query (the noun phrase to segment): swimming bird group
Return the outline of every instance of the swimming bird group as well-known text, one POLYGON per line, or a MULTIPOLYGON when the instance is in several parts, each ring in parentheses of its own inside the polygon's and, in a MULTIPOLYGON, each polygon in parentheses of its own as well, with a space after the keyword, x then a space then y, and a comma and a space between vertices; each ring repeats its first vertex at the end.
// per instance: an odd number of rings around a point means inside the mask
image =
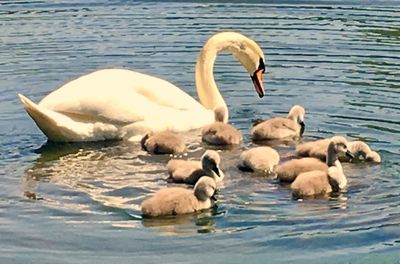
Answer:
MULTIPOLYGON (((160 190, 142 202, 142 211, 145 216, 158 216, 191 213, 212 207, 215 203, 215 193, 225 175, 221 168, 221 158, 217 149, 229 150, 229 146, 239 147, 243 141, 242 134, 232 124, 228 124, 229 114, 227 106, 215 83, 213 76, 213 67, 217 54, 222 51, 229 51, 234 55, 249 73, 257 94, 260 98, 264 96, 262 76, 265 71, 265 57, 259 45, 251 39, 239 33, 233 32, 220 32, 208 39, 198 55, 195 70, 195 82, 200 103, 182 90, 169 82, 152 76, 124 69, 103 69, 82 76, 67 83, 48 95, 38 105, 20 93, 19 97, 28 114, 50 141, 61 142, 91 141, 120 139, 135 142, 140 141, 143 150, 152 155, 179 154, 188 152, 182 132, 201 130, 201 139, 205 150, 200 160, 170 159, 165 167, 166 183, 175 185, 160 190), (185 187, 178 187, 174 184, 186 184, 185 187)), ((297 144, 295 154, 296 158, 281 162, 281 156, 277 150, 268 146, 259 146, 243 150, 237 158, 237 166, 240 170, 268 176, 275 176, 281 184, 289 183, 293 198, 308 198, 325 197, 329 194, 344 191, 348 183, 341 162, 359 160, 382 162, 379 154, 371 149, 364 141, 348 141, 343 136, 338 136, 299 144, 305 129, 305 109, 299 105, 294 105, 289 111, 287 116, 258 121, 250 131, 251 139, 256 145, 273 140, 288 140, 297 144)))
MULTIPOLYGON (((237 166, 240 171, 256 173, 260 175, 276 177, 279 183, 285 185, 289 184, 293 199, 327 198, 332 193, 338 193, 344 191, 347 186, 347 179, 340 162, 351 162, 355 160, 362 160, 380 163, 381 159, 378 153, 371 150, 365 142, 359 141, 348 141, 344 136, 332 136, 334 137, 298 144, 295 151, 296 157, 280 163, 280 155, 277 150, 269 146, 259 146, 243 150, 238 157, 237 166)), ((156 216, 194 212, 211 207, 214 203, 214 191, 219 187, 217 183, 223 181, 224 175, 220 168, 221 158, 216 150, 206 150, 199 161, 191 160, 171 159, 166 166, 169 175, 168 182, 183 183, 194 186, 193 190, 175 187, 163 189, 150 198, 144 201, 142 208, 143 214, 147 216, 156 216)), ((283 139, 291 139, 295 144, 304 131, 304 108, 300 106, 294 106, 290 112, 294 109, 301 109, 300 116, 294 117, 290 114, 285 118, 274 118, 260 122, 255 128, 267 131, 264 135, 275 135, 270 140, 283 139), (292 125, 284 126, 288 123, 292 125)), ((160 147, 164 144, 169 145, 168 139, 172 138, 173 132, 160 132, 159 134, 171 133, 171 137, 158 137, 160 147)), ((219 142, 206 141, 205 148, 211 145, 215 148, 219 147, 227 151, 219 142)), ((206 126, 202 133, 204 141, 204 132, 216 123, 206 126)), ((180 144, 175 141, 176 146, 182 145, 183 140, 179 135, 174 137, 182 140, 180 144)), ((225 127, 226 131, 231 131, 232 127, 225 127)), ((253 141, 258 142, 259 137, 255 139, 252 134, 253 141)), ((251 132, 258 131, 253 128, 251 132)), ((224 129, 220 128, 222 134, 224 129)), ((235 142, 230 144, 239 144, 235 142)))

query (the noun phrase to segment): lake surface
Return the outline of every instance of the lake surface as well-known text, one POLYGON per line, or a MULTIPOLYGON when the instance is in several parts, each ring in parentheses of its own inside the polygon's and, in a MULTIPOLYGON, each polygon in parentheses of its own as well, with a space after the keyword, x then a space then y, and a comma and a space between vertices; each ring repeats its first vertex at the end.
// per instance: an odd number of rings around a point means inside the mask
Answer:
MULTIPOLYGON (((68 1, 0 1, 0 178, 0 263, 244 263, 280 262, 319 263, 400 263, 400 3, 393 1, 362 1, 358 2, 306 1, 263 3, 259 1, 203 2, 68 1), (87 144, 49 144, 26 113, 17 98, 17 93, 22 93, 37 102, 51 91, 79 75, 103 68, 116 67, 128 68, 167 79, 194 96, 194 65, 199 49, 210 35, 221 30, 235 30, 250 36, 261 45, 267 57, 267 72, 264 78, 267 96, 261 99, 257 97, 247 73, 231 55, 219 55, 215 67, 215 78, 230 109, 230 121, 243 133, 244 141, 240 148, 221 152, 226 178, 219 191, 217 207, 199 214, 161 219, 141 219, 140 203, 154 192, 167 186, 165 166, 168 156, 153 157, 142 151, 138 145, 121 142, 110 142, 87 144), (349 183, 348 189, 338 196, 325 200, 292 201, 289 189, 267 178, 239 172, 235 167, 241 150, 254 146, 248 138, 252 119, 284 115, 293 104, 302 104, 306 109, 306 129, 303 142, 336 134, 365 141, 382 156, 383 164, 343 164, 349 183)), ((186 158, 197 159, 204 152, 204 146, 194 141, 186 158)), ((281 156, 287 157, 293 153, 294 145, 278 147, 281 156)))

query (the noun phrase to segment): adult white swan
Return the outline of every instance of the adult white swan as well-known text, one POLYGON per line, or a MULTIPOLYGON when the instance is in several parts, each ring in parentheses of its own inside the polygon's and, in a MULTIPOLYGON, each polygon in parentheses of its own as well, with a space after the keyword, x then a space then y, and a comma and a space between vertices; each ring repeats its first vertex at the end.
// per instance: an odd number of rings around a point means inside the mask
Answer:
MULTIPOLYGON (((169 82, 155 77, 124 69, 104 69, 82 76, 67 83, 45 97, 40 103, 36 104, 21 94, 18 94, 26 110, 49 140, 62 142, 81 141, 96 141, 110 139, 125 139, 137 141, 147 132, 154 131, 172 130, 177 132, 195 129, 214 122, 214 109, 218 107, 228 108, 215 83, 213 75, 213 66, 218 52, 226 50, 232 52, 250 74, 256 90, 259 96, 263 98, 264 92, 262 81, 262 74, 265 70, 264 55, 260 47, 252 40, 238 33, 232 32, 222 32, 214 35, 206 42, 197 59, 195 73, 197 91, 200 103, 183 91, 169 82)), ((223 120, 227 122, 228 116, 223 120)))

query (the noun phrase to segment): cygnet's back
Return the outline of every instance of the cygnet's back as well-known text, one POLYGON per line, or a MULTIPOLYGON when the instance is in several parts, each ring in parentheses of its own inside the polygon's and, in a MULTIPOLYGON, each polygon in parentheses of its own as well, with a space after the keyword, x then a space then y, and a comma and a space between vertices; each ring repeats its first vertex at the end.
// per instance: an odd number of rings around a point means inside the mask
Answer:
POLYGON ((328 171, 316 170, 302 173, 297 176, 291 185, 292 193, 294 198, 312 197, 323 196, 328 193, 332 192, 336 192, 345 188, 347 184, 346 176, 344 175, 342 167, 338 158, 338 153, 344 153, 348 155, 351 155, 347 148, 346 141, 341 138, 333 138, 328 146, 327 153, 327 159, 328 171))
POLYGON ((314 157, 322 160, 326 160, 327 151, 329 143, 333 140, 339 142, 339 141, 348 143, 347 142, 346 138, 345 138, 341 136, 334 136, 334 137, 308 142, 297 145, 296 150, 296 155, 300 157, 314 157))
POLYGON ((155 154, 176 154, 185 152, 186 148, 185 142, 183 141, 182 137, 175 133, 168 131, 161 132, 156 132, 147 134, 142 138, 141 142, 142 148, 150 153, 155 154))
POLYGON ((252 128, 251 132, 252 140, 257 141, 269 140, 282 139, 293 138, 301 136, 304 130, 304 118, 305 112, 304 108, 298 105, 296 105, 291 108, 287 117, 276 117, 259 123, 252 128))
POLYGON ((332 192, 332 188, 329 182, 328 177, 326 171, 315 170, 313 171, 305 172, 298 175, 295 180, 291 185, 293 199, 294 198, 314 197, 317 196, 324 196, 324 195, 332 192))
POLYGON ((328 171, 328 165, 320 160, 316 158, 311 158, 307 157, 305 158, 297 159, 293 159, 277 165, 273 171, 277 174, 277 178, 282 182, 293 182, 297 176, 301 173, 311 171, 313 170, 328 171))
POLYGON ((202 155, 201 161, 197 161, 177 160, 173 159, 168 162, 167 165, 168 172, 170 176, 168 180, 177 183, 196 184, 200 177, 205 176, 205 175, 213 178, 217 182, 222 181, 224 174, 219 166, 221 161, 218 152, 212 150, 208 150, 202 155))
POLYGON ((215 122, 209 125, 206 125, 202 130, 202 140, 207 143, 211 145, 223 146, 232 145, 237 145, 241 143, 242 137, 240 132, 230 124, 226 123, 227 119, 226 118, 227 113, 225 108, 220 107, 214 110, 215 114, 215 122))
POLYGON ((175 187, 163 189, 154 194, 152 197, 144 201, 142 205, 142 211, 145 216, 157 216, 174 215, 192 213, 201 210, 210 208, 213 204, 211 200, 216 190, 216 182, 210 177, 204 176, 195 185, 193 190, 179 187, 175 187))
POLYGON ((280 157, 276 150, 272 148, 267 146, 261 147, 256 147, 242 152, 239 159, 239 169, 246 171, 260 172, 269 173, 273 171, 274 166, 279 163, 280 157))

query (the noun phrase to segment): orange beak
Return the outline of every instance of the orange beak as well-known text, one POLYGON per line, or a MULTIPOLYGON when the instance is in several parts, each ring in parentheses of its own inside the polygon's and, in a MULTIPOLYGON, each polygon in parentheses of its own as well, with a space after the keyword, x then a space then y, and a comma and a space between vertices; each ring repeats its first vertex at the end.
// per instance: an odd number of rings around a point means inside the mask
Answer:
POLYGON ((253 75, 251 77, 252 80, 256 91, 258 94, 261 99, 265 94, 264 88, 262 80, 263 73, 263 69, 257 69, 253 75))

